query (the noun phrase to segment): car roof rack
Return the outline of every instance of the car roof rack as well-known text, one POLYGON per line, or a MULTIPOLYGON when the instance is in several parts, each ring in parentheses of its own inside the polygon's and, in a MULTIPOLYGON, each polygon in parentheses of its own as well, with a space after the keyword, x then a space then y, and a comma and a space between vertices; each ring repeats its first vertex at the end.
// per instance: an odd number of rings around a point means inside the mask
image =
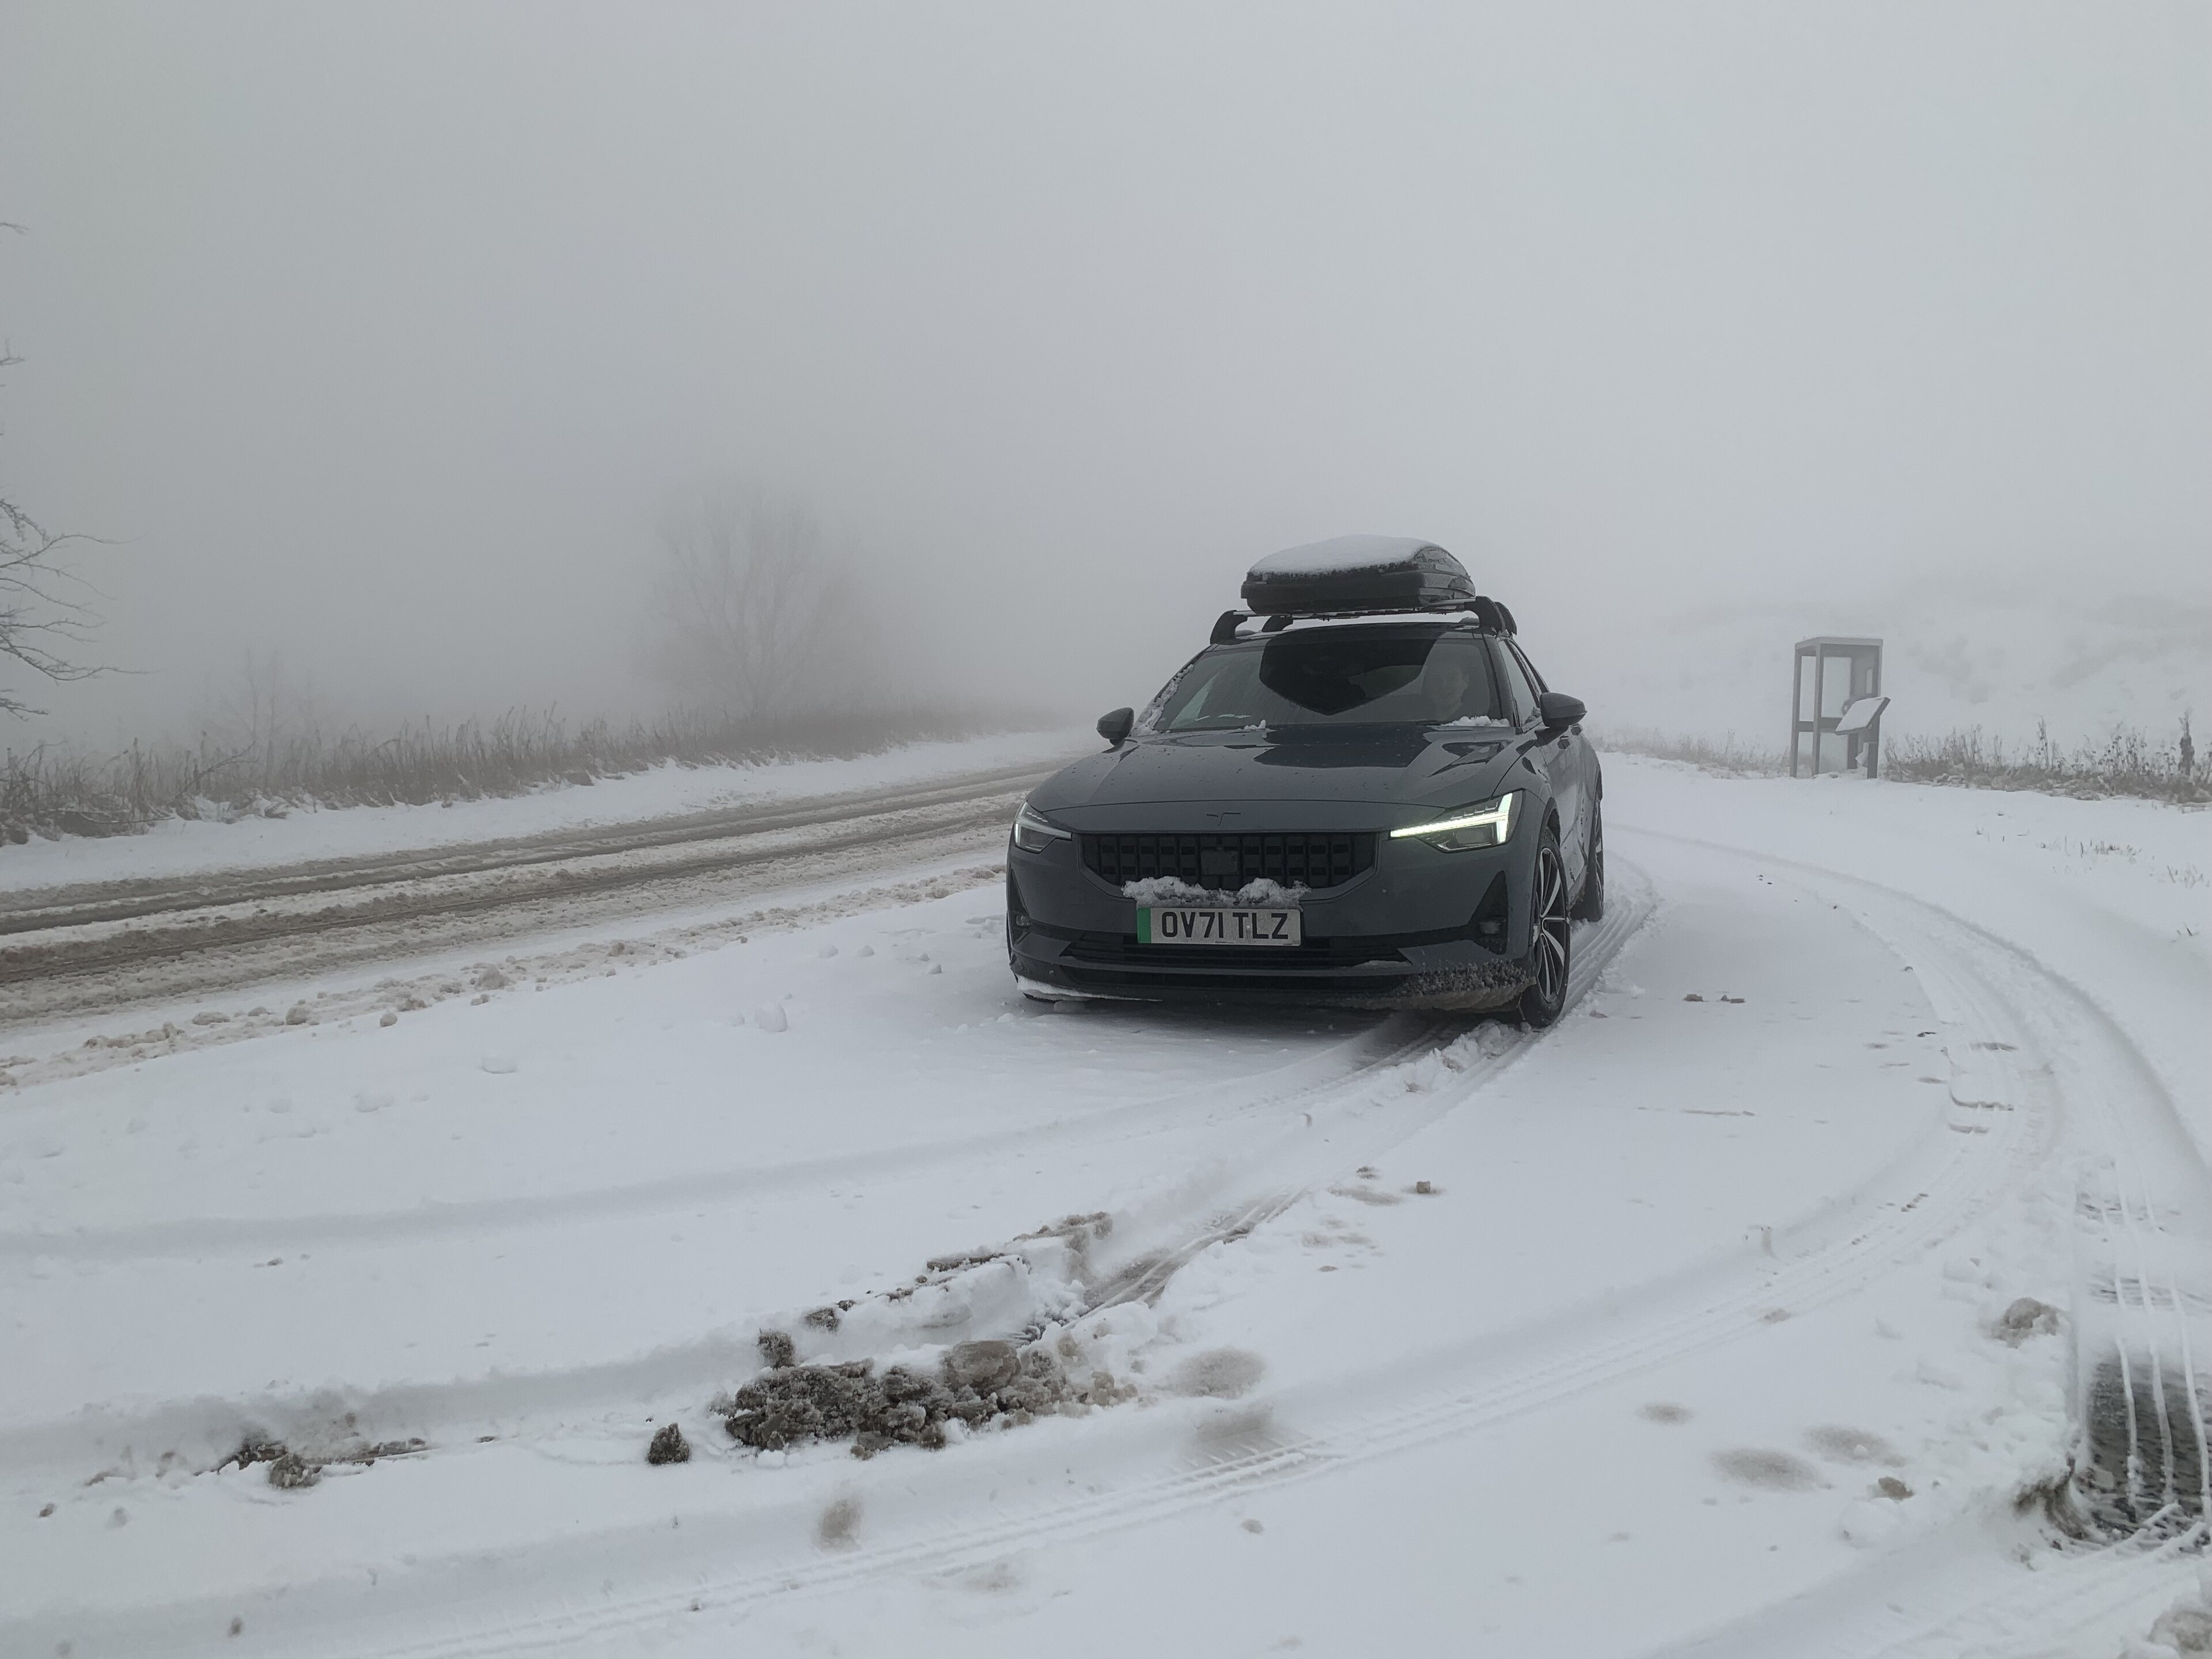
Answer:
POLYGON ((1472 580, 1458 559, 1434 543, 1418 538, 1361 535, 1342 537, 1288 549, 1259 560, 1250 568, 1242 587, 1243 609, 1223 612, 1212 630, 1211 642, 1218 646, 1236 640, 1242 623, 1263 617, 1262 633, 1276 634, 1298 621, 1376 619, 1389 617, 1474 613, 1477 626, 1493 634, 1510 635, 1516 631, 1510 608, 1475 592, 1472 580))
POLYGON ((1265 616, 1259 632, 1267 635, 1280 633, 1295 623, 1345 621, 1380 622, 1395 617, 1417 618, 1471 615, 1478 630, 1507 637, 1517 632, 1510 608, 1486 596, 1477 595, 1471 600, 1426 606, 1395 605, 1378 608, 1291 613, 1264 613, 1233 609, 1220 613, 1211 630, 1209 643, 1218 646, 1248 636, 1239 632, 1244 624, 1265 616))

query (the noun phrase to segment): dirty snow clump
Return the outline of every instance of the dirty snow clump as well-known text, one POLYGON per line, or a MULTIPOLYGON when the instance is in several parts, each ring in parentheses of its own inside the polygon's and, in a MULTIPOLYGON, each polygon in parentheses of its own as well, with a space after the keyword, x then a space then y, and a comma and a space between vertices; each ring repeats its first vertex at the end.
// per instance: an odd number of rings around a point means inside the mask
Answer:
POLYGON ((1199 887, 1173 877, 1156 877, 1125 882, 1122 890, 1124 896, 1143 904, 1202 905, 1209 907, 1297 908, 1309 890, 1302 885, 1286 887, 1268 878, 1256 878, 1233 890, 1199 887))
POLYGON ((2166 1656, 2212 1654, 2212 1565, 2199 1568, 2197 1592, 2180 1595, 2155 1621, 2149 1631, 2148 1643, 2130 1643, 2126 1659, 2151 1659, 2152 1655, 2166 1659, 2166 1656))
MULTIPOLYGON (((871 1358, 835 1364, 776 1364, 744 1385, 719 1407, 727 1431, 738 1443, 768 1452, 818 1440, 852 1438, 854 1455, 866 1458, 900 1443, 938 1449, 949 1443, 951 1425, 975 1429, 1001 1417, 1019 1423, 1056 1407, 1070 1395, 1066 1376, 1052 1350, 1037 1343, 1021 1349, 1004 1340, 976 1340, 953 1345, 934 1371, 895 1364, 878 1372, 871 1358)), ((772 1361, 789 1351, 789 1338, 772 1351, 764 1335, 763 1347, 772 1361)))

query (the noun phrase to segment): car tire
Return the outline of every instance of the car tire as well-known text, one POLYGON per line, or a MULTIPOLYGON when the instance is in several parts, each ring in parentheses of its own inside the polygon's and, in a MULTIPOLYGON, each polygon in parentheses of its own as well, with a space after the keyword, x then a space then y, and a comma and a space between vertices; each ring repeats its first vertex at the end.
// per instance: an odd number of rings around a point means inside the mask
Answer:
POLYGON ((1531 932, 1528 961, 1534 976, 1516 1005, 1520 1023, 1531 1030, 1541 1030, 1553 1024, 1565 1010, 1571 964, 1571 925, 1564 864, 1556 830, 1547 823, 1543 831, 1532 876, 1531 932))
POLYGON ((1583 886, 1570 915, 1576 921, 1595 921, 1603 919, 1606 895, 1606 872, 1601 807, 1594 802, 1583 886))

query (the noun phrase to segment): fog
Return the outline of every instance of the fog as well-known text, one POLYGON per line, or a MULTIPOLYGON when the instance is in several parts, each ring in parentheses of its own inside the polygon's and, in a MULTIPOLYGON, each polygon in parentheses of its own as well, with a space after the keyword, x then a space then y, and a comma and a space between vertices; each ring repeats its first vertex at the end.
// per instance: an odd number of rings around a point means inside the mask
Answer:
POLYGON ((0 385, 0 491, 53 527, 103 538, 73 556, 105 596, 94 658, 130 672, 25 691, 51 713, 0 735, 106 742, 189 724, 252 653, 276 652, 335 708, 370 723, 550 704, 580 715, 649 711, 665 696, 647 623, 660 527, 707 491, 744 491, 811 513, 896 643, 882 660, 903 696, 973 699, 1024 718, 1139 702, 1198 642, 1255 556, 1352 530, 1433 537, 1515 609, 1538 662, 1602 718, 1780 730, 1790 639, 1815 627, 1905 635, 1935 612, 1970 655, 2014 605, 2073 618, 2103 605, 2178 633, 2179 698, 2199 684, 2212 514, 2212 9, 2181 5, 1254 7, 116 6, 15 3, 0 10, 0 333, 24 361, 0 385), (1741 675, 1688 674, 1678 657, 1726 634, 1741 675))

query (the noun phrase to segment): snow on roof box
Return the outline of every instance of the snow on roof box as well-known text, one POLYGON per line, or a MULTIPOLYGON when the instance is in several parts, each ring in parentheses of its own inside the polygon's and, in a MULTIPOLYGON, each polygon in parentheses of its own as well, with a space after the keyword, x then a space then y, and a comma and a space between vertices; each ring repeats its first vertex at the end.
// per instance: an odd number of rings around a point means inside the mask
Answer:
POLYGON ((1242 588, 1243 603, 1255 615, 1287 615, 1419 609, 1470 603, 1475 595, 1472 581, 1457 560, 1438 545, 1415 538, 1370 536, 1347 536, 1290 549, 1261 559, 1252 567, 1242 588))

